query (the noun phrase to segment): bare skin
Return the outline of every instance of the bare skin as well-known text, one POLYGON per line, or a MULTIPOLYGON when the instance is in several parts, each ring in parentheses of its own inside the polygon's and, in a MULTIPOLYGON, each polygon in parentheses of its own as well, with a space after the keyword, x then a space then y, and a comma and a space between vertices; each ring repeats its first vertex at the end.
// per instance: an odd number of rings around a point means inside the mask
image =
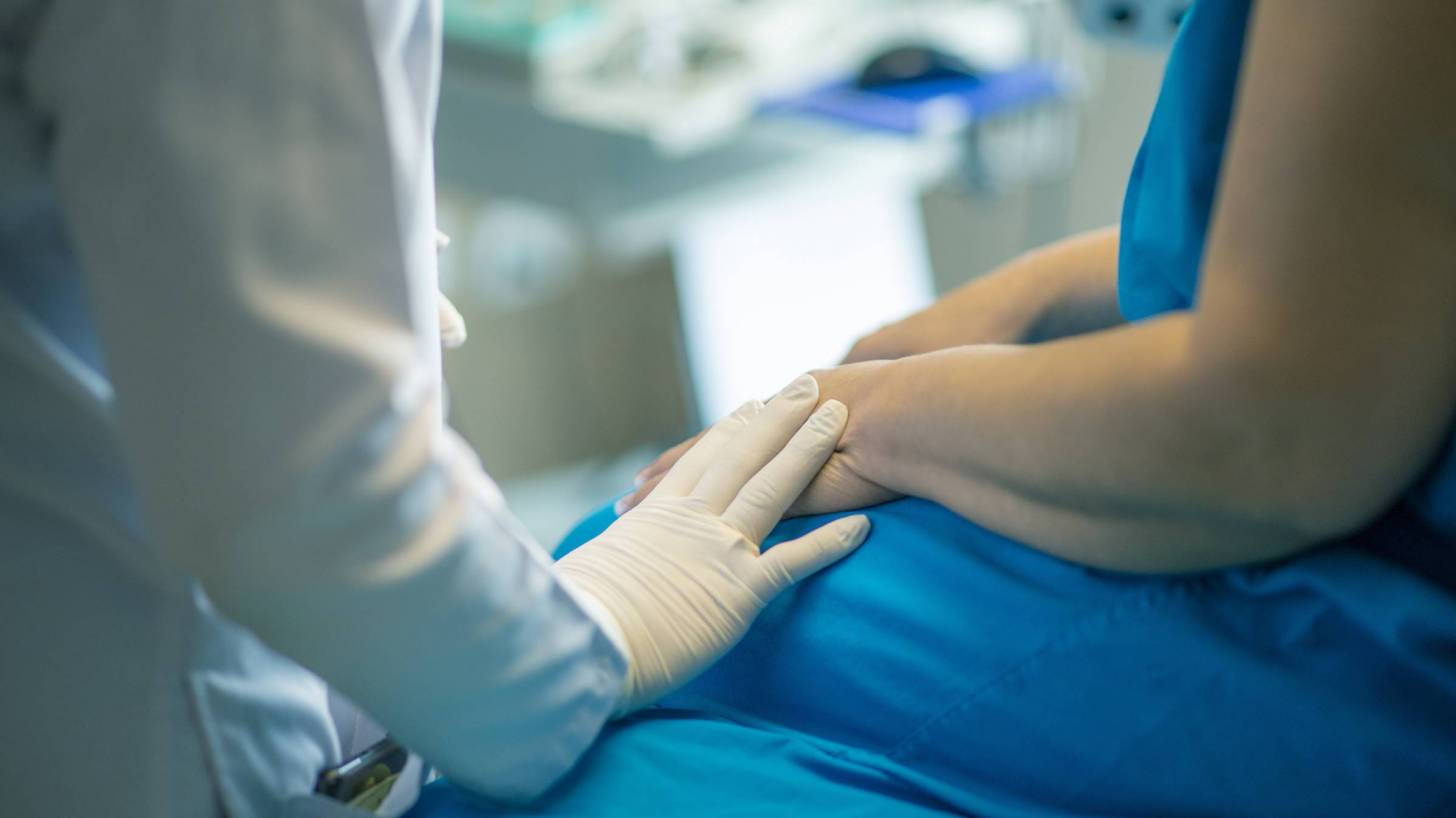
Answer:
POLYGON ((1110 227, 1084 233, 1034 250, 947 294, 926 309, 868 335, 854 345, 843 363, 893 359, 959 346, 987 344, 1022 344, 1049 341, 1122 324, 1116 297, 1118 228, 1110 227))
POLYGON ((1304 2, 1258 4, 1254 13, 1196 309, 1130 325, 1097 320, 1097 285, 1050 299, 1084 306, 1064 313, 1073 332, 1044 344, 1028 329, 959 340, 939 329, 974 311, 968 289, 952 296, 966 302, 919 324, 927 341, 902 341, 914 327, 895 325, 861 342, 866 354, 886 356, 816 372, 823 399, 841 399, 851 410, 841 449, 801 500, 800 511, 849 509, 903 494, 927 497, 1029 545, 1077 562, 1129 571, 1191 571, 1284 557, 1362 527, 1389 506, 1419 475, 1451 427, 1456 392, 1456 105, 1456 51, 1449 47, 1456 9, 1422 0, 1304 2))
MULTIPOLYGON (((1033 250, 945 295, 929 307, 866 336, 854 344, 842 364, 895 359, 957 346, 1036 343, 1122 324, 1116 300, 1117 227, 1110 227, 1088 232, 1033 250)), ((876 493, 858 477, 835 464, 791 510, 792 515, 844 508, 847 502, 866 504, 876 493)), ((619 502, 620 511, 635 507, 648 495, 668 469, 701 437, 701 433, 667 450, 638 474, 638 487, 619 502)), ((877 493, 876 502, 895 498, 895 493, 886 490, 877 493)))

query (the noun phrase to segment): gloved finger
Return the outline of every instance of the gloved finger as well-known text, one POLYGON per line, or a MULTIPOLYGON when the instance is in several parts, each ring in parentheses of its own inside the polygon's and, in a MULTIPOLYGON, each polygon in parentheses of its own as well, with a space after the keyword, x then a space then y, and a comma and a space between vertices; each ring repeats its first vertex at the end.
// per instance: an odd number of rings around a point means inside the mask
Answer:
POLYGON ((789 586, 806 578, 846 556, 864 542, 871 528, 868 517, 863 514, 838 519, 796 539, 781 543, 764 552, 756 561, 760 571, 759 584, 755 591, 765 603, 789 586))
POLYGON ((649 496, 682 496, 692 491, 729 442, 737 438, 762 411, 765 405, 756 399, 744 404, 728 416, 717 423, 669 470, 649 496))
POLYGON ((614 512, 620 516, 638 505, 653 493, 666 474, 658 474, 637 485, 631 492, 618 499, 614 505, 614 512))
POLYGON ((724 448, 693 489, 692 496, 704 501, 711 510, 722 513, 751 478, 780 451, 813 411, 818 399, 818 383, 807 374, 796 379, 770 400, 753 420, 733 442, 732 446, 724 448))
POLYGON ((463 345, 467 339, 468 333, 464 319, 455 306, 442 292, 437 295, 438 301, 439 330, 442 345, 446 348, 453 349, 463 345))
POLYGON ((760 544, 832 455, 847 423, 848 411, 842 402, 831 400, 822 404, 778 454, 747 482, 723 514, 723 521, 741 532, 752 542, 760 544))

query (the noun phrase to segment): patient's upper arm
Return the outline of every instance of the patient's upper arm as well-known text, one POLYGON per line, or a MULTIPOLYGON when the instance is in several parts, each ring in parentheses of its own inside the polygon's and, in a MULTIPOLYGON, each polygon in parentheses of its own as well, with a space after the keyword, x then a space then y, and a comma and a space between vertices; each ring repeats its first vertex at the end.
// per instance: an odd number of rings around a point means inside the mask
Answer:
POLYGON ((1249 445, 1263 447, 1279 468, 1262 478, 1310 534, 1323 537, 1356 527, 1377 513, 1408 485, 1434 451, 1450 422, 1456 398, 1456 104, 1456 50, 1450 46, 1456 8, 1411 0, 1335 0, 1328 3, 1260 3, 1254 14, 1203 276, 1192 351, 1208 394, 1239 394, 1265 421, 1249 445))

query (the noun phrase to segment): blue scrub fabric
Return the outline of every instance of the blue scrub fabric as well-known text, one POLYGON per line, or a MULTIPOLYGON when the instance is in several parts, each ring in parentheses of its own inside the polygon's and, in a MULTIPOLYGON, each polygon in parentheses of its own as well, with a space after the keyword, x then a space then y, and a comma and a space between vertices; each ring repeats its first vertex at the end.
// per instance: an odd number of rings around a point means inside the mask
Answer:
MULTIPOLYGON (((713 668, 655 708, 611 726, 574 771, 539 803, 519 812, 490 807, 445 782, 428 788, 413 818, 496 815, 601 816, 918 816, 950 813, 989 816, 1185 815, 1336 816, 1433 815, 1456 809, 1456 596, 1357 541, 1330 545, 1283 563, 1181 577, 1133 577, 1074 565, 1014 543, 925 500, 903 500, 870 509, 874 532, 858 552, 773 602, 743 641, 713 668)), ((1407 516, 1379 528, 1386 535, 1441 547, 1429 530, 1407 516)), ((564 553, 603 530, 613 517, 605 508, 585 521, 560 547, 564 553)), ((791 520, 778 527, 770 542, 797 536, 829 518, 791 520)))
POLYGON ((1196 1, 1186 15, 1165 69, 1157 103, 1132 169, 1123 204, 1118 266, 1119 304, 1124 317, 1132 321, 1194 305, 1200 266, 1233 107, 1251 0, 1196 1))
MULTIPOLYGON (((604 816, 925 815, 939 811, 985 816, 1309 816, 1456 815, 1456 461, 1449 446, 1412 494, 1362 533, 1282 562, 1181 577, 1133 577, 1072 565, 1008 540, 923 500, 902 500, 869 510, 875 529, 858 552, 777 600, 738 646, 710 670, 656 708, 608 727, 599 743, 551 794, 523 814, 604 816)), ((1119 298, 1129 320, 1192 306, 1237 80, 1250 0, 1199 0, 1185 19, 1125 198, 1119 298)), ((503 814, 444 783, 429 788, 413 816, 434 818, 503 814)), ((612 513, 605 509, 589 518, 561 547, 567 551, 607 526, 612 513)), ((780 524, 770 543, 801 534, 827 517, 780 524)))

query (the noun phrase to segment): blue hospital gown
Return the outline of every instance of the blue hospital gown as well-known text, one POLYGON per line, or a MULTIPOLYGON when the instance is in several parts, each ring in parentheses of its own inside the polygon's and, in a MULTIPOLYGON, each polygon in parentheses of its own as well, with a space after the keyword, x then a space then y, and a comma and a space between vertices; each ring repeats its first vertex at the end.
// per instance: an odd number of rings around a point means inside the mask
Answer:
MULTIPOLYGON (((1147 815, 1361 816, 1456 815, 1456 472, 1447 452, 1415 490, 1364 532, 1277 563, 1178 577, 1134 577, 1071 564, 1005 539, 928 502, 909 499, 871 509, 874 533, 857 553, 774 602, 740 645, 708 672, 657 707, 610 726, 574 772, 527 814, 574 816, 940 815, 1028 816, 1147 815)), ((1131 320, 1191 306, 1236 80, 1249 3, 1203 0, 1189 14, 1167 69, 1162 93, 1130 181, 1123 221, 1119 299, 1131 320)), ((414 816, 435 818, 499 814, 446 783, 428 789, 414 816)), ((606 508, 586 520, 561 546, 568 551, 611 523, 606 508)), ((828 518, 782 523, 771 541, 797 536, 828 518)))

